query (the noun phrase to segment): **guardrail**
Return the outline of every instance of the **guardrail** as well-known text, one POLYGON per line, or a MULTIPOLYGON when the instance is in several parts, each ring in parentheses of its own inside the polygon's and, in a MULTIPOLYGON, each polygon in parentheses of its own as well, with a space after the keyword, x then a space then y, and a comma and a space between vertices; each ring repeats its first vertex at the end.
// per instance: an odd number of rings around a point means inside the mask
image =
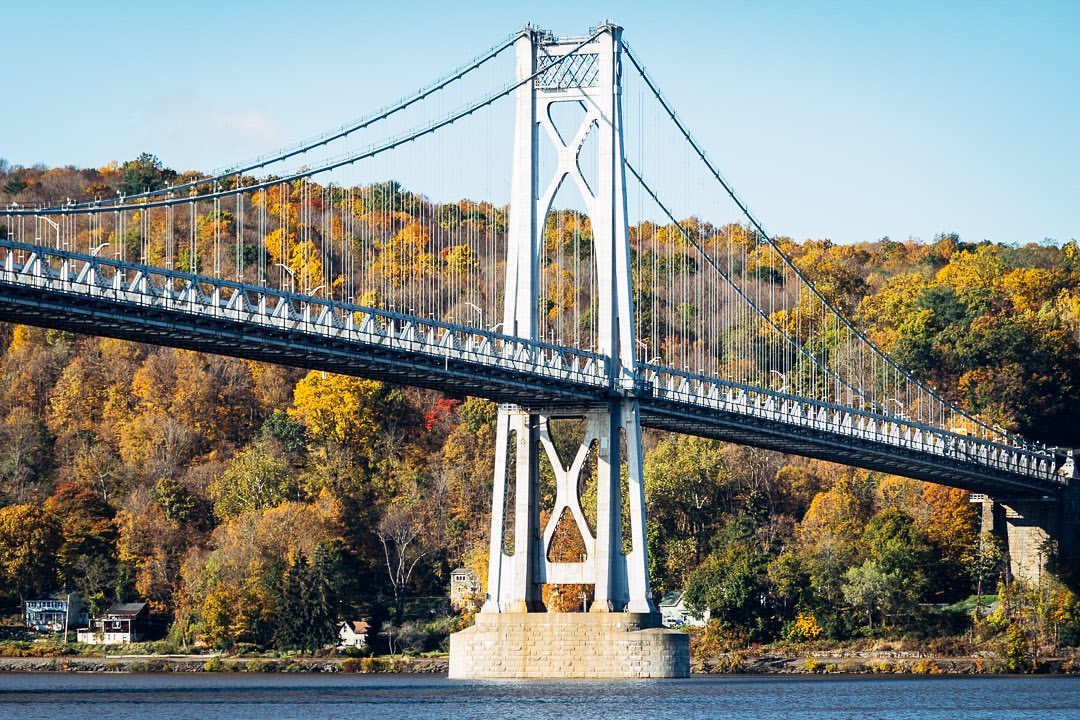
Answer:
MULTIPOLYGON (((472 327, 274 289, 0 239, 0 282, 9 284, 151 308, 394 349, 440 359, 521 372, 607 391, 614 389, 610 358, 596 353, 538 341, 531 341, 472 327)), ((1027 446, 1011 446, 892 417, 656 365, 644 364, 637 366, 636 394, 862 439, 1064 485, 1073 474, 1072 457, 1027 446)))
POLYGON ((448 361, 453 360, 521 372, 597 388, 609 386, 608 360, 604 355, 537 341, 530 341, 472 327, 237 282, 135 264, 107 258, 0 240, 2 263, 0 282, 127 304, 237 322, 413 352, 448 361))
POLYGON ((655 365, 643 365, 638 367, 652 396, 715 410, 744 415, 918 451, 958 461, 972 463, 992 469, 1067 485, 1071 473, 1071 457, 1025 447, 1014 447, 893 417, 785 394, 770 390, 655 365))

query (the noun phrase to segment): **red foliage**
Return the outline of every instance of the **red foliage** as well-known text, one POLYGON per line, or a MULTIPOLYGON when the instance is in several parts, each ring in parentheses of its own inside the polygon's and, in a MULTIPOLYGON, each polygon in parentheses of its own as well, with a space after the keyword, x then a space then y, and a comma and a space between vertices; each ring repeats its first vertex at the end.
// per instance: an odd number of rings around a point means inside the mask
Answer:
POLYGON ((432 409, 425 413, 424 418, 424 429, 430 432, 454 414, 461 401, 457 399, 445 398, 440 398, 432 409))

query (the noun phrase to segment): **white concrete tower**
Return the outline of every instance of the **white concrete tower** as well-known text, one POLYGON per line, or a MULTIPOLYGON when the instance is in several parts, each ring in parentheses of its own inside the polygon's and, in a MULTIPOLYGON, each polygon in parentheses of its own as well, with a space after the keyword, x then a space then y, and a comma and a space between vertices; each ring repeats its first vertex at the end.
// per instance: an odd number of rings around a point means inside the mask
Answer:
POLYGON ((635 372, 632 293, 626 209, 621 106, 621 28, 607 24, 588 38, 555 39, 549 34, 529 29, 516 42, 517 80, 537 76, 516 90, 516 113, 503 324, 506 333, 538 341, 539 292, 544 249, 543 230, 554 199, 564 182, 576 185, 592 225, 597 278, 597 352, 610 358, 611 397, 601 407, 559 408, 504 406, 499 409, 487 596, 483 613, 519 613, 540 610, 540 587, 544 584, 582 583, 595 586, 591 612, 656 613, 649 591, 638 401, 632 395, 635 372), (548 433, 549 418, 585 418, 585 436, 569 468, 563 465, 548 433), (579 562, 555 562, 548 557, 558 521, 568 511, 585 542, 585 557, 579 562), (586 521, 577 487, 591 447, 596 452, 598 476, 595 535, 586 521), (539 528, 538 471, 541 452, 549 458, 556 480, 556 499, 545 528, 539 528), (596 133, 598 171, 587 179, 578 159, 590 133, 596 133), (572 103, 582 110, 577 126, 556 125, 551 114, 559 103, 572 103), (548 140, 555 149, 554 169, 539 167, 539 145, 548 140), (508 513, 512 512, 513 552, 503 547, 508 513), (629 527, 623 527, 623 472, 628 493, 629 527), (512 508, 506 506, 508 482, 514 482, 512 508), (629 533, 630 552, 624 554, 623 533, 629 533))

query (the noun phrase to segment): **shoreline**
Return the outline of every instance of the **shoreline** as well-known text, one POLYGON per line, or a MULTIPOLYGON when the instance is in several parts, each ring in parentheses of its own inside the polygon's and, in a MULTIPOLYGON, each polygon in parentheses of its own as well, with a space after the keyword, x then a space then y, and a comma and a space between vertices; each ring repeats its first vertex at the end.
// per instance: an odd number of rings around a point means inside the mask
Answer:
MULTIPOLYGON (((448 656, 437 657, 311 658, 303 657, 279 659, 273 658, 173 655, 147 655, 143 656, 114 656, 0 657, 0 673, 72 673, 105 674, 160 673, 226 673, 420 674, 445 675, 448 669, 448 656)), ((1009 674, 1002 659, 995 656, 934 656, 900 652, 855 654, 817 653, 784 655, 731 653, 692 661, 691 676, 732 675, 858 675, 965 676, 1009 674)), ((1080 657, 1072 655, 1039 659, 1026 674, 1080 676, 1080 657)))

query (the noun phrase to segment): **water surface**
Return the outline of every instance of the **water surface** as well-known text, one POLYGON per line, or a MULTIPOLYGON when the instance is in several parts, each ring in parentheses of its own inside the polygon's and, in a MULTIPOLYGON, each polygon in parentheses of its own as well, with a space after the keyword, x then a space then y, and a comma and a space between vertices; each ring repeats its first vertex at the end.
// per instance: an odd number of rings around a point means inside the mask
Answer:
POLYGON ((767 676, 728 676, 659 681, 487 682, 452 681, 438 676, 269 674, 0 674, 0 718, 14 720, 141 720, 274 720, 452 718, 539 720, 548 718, 681 720, 685 718, 722 718, 754 720, 828 719, 933 720, 995 720, 1002 717, 1020 720, 1080 720, 1080 677, 962 677, 958 678, 767 676))

